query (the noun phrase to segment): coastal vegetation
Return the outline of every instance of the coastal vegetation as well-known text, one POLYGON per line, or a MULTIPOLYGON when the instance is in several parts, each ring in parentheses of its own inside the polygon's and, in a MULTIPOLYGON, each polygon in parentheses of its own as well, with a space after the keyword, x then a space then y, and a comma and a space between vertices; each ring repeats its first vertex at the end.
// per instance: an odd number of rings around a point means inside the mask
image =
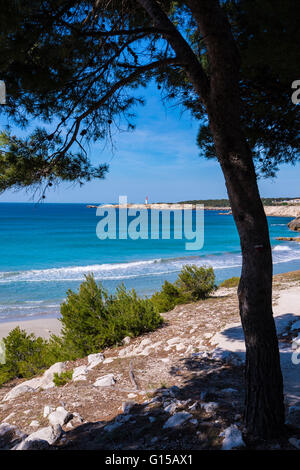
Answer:
MULTIPOLYGON (((61 317, 62 329, 61 336, 52 335, 49 341, 26 332, 18 327, 11 331, 4 341, 6 352, 6 363, 0 366, 0 386, 13 378, 28 378, 43 372, 46 368, 59 361, 74 360, 102 350, 121 343, 125 336, 135 337, 148 332, 153 331, 163 324, 163 318, 159 315, 174 308, 176 304, 191 302, 206 298, 215 288, 215 275, 212 268, 200 267, 187 265, 182 268, 177 280, 174 284, 165 281, 160 292, 153 295, 151 299, 139 297, 134 290, 128 291, 122 283, 114 293, 109 295, 102 285, 97 283, 92 275, 88 275, 81 285, 78 292, 68 291, 66 300, 61 306, 61 317)), ((68 382, 69 375, 55 376, 55 382, 58 387, 68 382)))
POLYGON ((239 283, 240 279, 240 277, 232 277, 230 278, 225 280, 219 284, 219 287, 230 288, 237 287, 239 283))

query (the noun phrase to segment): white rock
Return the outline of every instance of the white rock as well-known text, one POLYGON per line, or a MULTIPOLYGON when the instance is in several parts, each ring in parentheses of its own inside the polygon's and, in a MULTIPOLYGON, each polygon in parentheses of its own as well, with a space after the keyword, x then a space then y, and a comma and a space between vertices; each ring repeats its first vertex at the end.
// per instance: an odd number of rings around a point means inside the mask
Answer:
POLYGON ((132 407, 136 405, 136 403, 134 402, 123 402, 122 405, 122 410, 124 414, 128 414, 132 408, 132 407))
POLYGON ((123 339, 122 343, 125 345, 129 345, 131 341, 131 338, 128 336, 127 336, 123 339))
POLYGON ((37 377, 22 383, 13 388, 9 393, 5 395, 3 401, 11 400, 23 394, 28 393, 32 393, 40 389, 47 389, 52 388, 56 385, 53 382, 54 374, 56 373, 60 374, 64 371, 66 367, 65 363, 59 362, 50 367, 49 369, 45 371, 42 377, 37 377))
POLYGON ((129 393, 128 396, 128 398, 135 398, 137 395, 134 393, 129 393))
POLYGON ((84 380, 87 378, 85 377, 88 372, 88 367, 84 365, 77 367, 73 370, 72 381, 80 380, 82 380, 77 378, 79 377, 85 376, 84 380))
POLYGON ((139 348, 141 349, 150 344, 151 344, 152 341, 148 338, 146 338, 140 343, 139 348))
POLYGON ((104 360, 103 363, 104 364, 112 363, 114 360, 114 358, 108 358, 104 360))
POLYGON ((39 422, 37 420, 33 420, 29 425, 31 427, 38 427, 39 426, 39 422))
POLYGON ((113 386, 116 382, 116 381, 113 374, 107 374, 107 375, 100 377, 95 381, 94 386, 98 387, 102 387, 113 386))
POLYGON ((236 425, 231 425, 231 426, 227 428, 221 433, 220 432, 220 436, 225 438, 224 439, 222 445, 222 449, 225 450, 231 450, 231 449, 245 446, 245 444, 243 440, 241 431, 240 431, 236 425))
POLYGON ((175 402, 173 402, 168 405, 164 407, 164 411, 170 414, 174 414, 177 408, 177 403, 175 402))
POLYGON ((185 412, 179 412, 177 413, 176 413, 167 420, 163 427, 163 429, 180 427, 182 425, 193 416, 189 413, 185 412))
POLYGON ((43 417, 46 418, 51 412, 52 414, 52 410, 53 412, 55 408, 51 406, 47 405, 44 408, 43 413, 43 417))
POLYGON ((58 362, 53 365, 47 370, 46 370, 41 379, 39 386, 39 388, 46 389, 52 388, 56 385, 53 382, 54 374, 56 373, 59 375, 66 370, 66 363, 62 362, 58 362))
POLYGON ((22 383, 23 384, 18 385, 11 390, 11 391, 7 393, 3 399, 3 401, 6 401, 11 400, 17 397, 26 393, 30 393, 35 392, 35 389, 34 388, 22 383))
POLYGON ((169 345, 174 345, 180 341, 182 339, 179 337, 174 337, 170 339, 167 342, 168 345, 171 346, 169 345))
POLYGON ((210 402, 206 403, 201 403, 200 405, 203 410, 208 413, 213 411, 217 409, 219 406, 219 404, 215 402, 210 402))
POLYGON ((87 376, 85 375, 80 375, 76 377, 72 380, 75 382, 80 381, 85 381, 87 380, 87 376))
POLYGON ((216 348, 212 354, 211 358, 214 360, 229 363, 233 365, 240 365, 244 362, 243 361, 242 357, 237 353, 219 348, 216 348))
POLYGON ((102 362, 104 361, 105 357, 102 353, 97 353, 93 354, 90 354, 88 357, 88 368, 89 370, 92 369, 102 362))
POLYGON ((4 437, 7 433, 10 433, 16 430, 16 426, 14 426, 6 422, 4 422, 0 424, 0 438, 4 437))
POLYGON ((49 422, 52 426, 56 426, 58 425, 62 426, 67 423, 71 418, 72 420, 72 414, 67 411, 64 407, 60 406, 58 407, 57 407, 55 411, 51 413, 48 417, 49 422))
POLYGON ((62 432, 61 426, 52 427, 50 426, 42 428, 26 437, 23 441, 14 448, 14 450, 27 450, 31 448, 42 448, 42 447, 54 444, 60 436, 62 432))

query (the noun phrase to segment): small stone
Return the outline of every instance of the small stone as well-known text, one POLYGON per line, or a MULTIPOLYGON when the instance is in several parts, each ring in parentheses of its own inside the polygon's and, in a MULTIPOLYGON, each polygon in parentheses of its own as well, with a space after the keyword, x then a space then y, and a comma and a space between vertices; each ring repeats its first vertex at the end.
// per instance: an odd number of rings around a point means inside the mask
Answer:
POLYGON ((104 364, 112 363, 114 360, 114 358, 108 358, 104 360, 103 363, 104 364))
POLYGON ((39 426, 39 422, 37 420, 33 420, 29 425, 31 427, 38 427, 39 426))
POLYGON ((107 375, 100 377, 94 382, 94 386, 97 387, 104 387, 111 386, 115 385, 116 381, 113 375, 114 374, 107 374, 107 375))
POLYGON ((225 438, 224 439, 222 445, 222 449, 225 450, 230 450, 234 448, 237 448, 245 446, 245 444, 243 440, 241 431, 240 431, 236 425, 231 425, 231 426, 227 428, 221 433, 220 432, 220 436, 225 438))
POLYGON ((131 341, 131 338, 128 336, 126 336, 123 340, 123 342, 122 340, 123 345, 129 345, 131 341))
POLYGON ((207 413, 209 413, 215 411, 219 406, 219 404, 215 402, 210 402, 206 403, 201 403, 200 405, 203 410, 207 413))
POLYGON ((181 426, 188 420, 193 416, 189 413, 185 412, 179 412, 177 413, 176 413, 168 419, 166 423, 164 424, 163 429, 172 428, 176 428, 181 426))
POLYGON ((39 430, 29 435, 29 436, 22 440, 22 442, 15 447, 14 450, 42 449, 47 448, 51 445, 55 443, 61 435, 63 429, 59 425, 54 427, 51 426, 39 429, 39 430))
POLYGON ((55 410, 55 408, 51 406, 47 405, 44 408, 43 413, 43 417, 45 418, 51 413, 55 410))
POLYGON ((86 380, 86 376, 88 372, 88 367, 84 365, 75 368, 72 375, 72 379, 73 381, 86 380))
POLYGON ((102 353, 94 353, 96 354, 92 354, 88 355, 88 370, 92 369, 102 362, 104 361, 105 357, 102 353))
POLYGON ((56 426, 58 425, 62 426, 72 419, 72 414, 67 411, 64 407, 60 406, 58 407, 57 407, 55 411, 51 413, 48 417, 49 422, 52 426, 56 426))
POLYGON ((132 407, 136 405, 136 403, 134 402, 123 402, 122 405, 122 410, 124 414, 128 414, 132 408, 132 407))

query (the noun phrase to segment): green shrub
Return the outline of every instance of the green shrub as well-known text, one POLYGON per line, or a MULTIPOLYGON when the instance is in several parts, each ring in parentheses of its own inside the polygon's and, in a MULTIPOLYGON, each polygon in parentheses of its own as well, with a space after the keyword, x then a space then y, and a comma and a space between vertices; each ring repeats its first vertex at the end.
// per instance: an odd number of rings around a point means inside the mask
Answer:
POLYGON ((54 381, 54 383, 57 387, 62 386, 71 381, 72 379, 73 374, 73 370, 70 370, 63 372, 59 375, 58 373, 54 373, 53 383, 54 381))
POLYGON ((195 265, 184 265, 177 279, 176 284, 182 294, 190 298, 194 301, 207 298, 216 288, 215 281, 215 276, 214 271, 212 267, 198 267, 195 265))
POLYGON ((240 277, 232 277, 225 280, 219 284, 219 287, 231 288, 232 287, 238 287, 240 279, 240 277))
POLYGON ((154 330, 162 323, 162 319, 149 299, 142 299, 138 297, 134 290, 128 292, 123 285, 117 288, 116 293, 110 296, 104 288, 96 283, 92 275, 88 275, 81 285, 78 293, 68 290, 67 299, 61 306, 62 337, 63 353, 72 358, 84 357, 89 354, 97 352, 105 347, 111 346, 119 342, 126 336, 136 336, 145 332, 154 330))
POLYGON ((40 337, 37 337, 33 334, 27 334, 26 331, 22 330, 18 327, 14 328, 4 340, 6 355, 6 363, 0 366, 0 385, 13 378, 29 378, 41 372, 52 364, 51 360, 47 353, 47 341, 46 341, 40 337))
POLYGON ((161 313, 169 311, 173 309, 176 305, 186 303, 192 300, 188 295, 184 295, 177 286, 167 281, 165 281, 162 287, 160 292, 156 292, 151 298, 151 300, 157 311, 161 313))

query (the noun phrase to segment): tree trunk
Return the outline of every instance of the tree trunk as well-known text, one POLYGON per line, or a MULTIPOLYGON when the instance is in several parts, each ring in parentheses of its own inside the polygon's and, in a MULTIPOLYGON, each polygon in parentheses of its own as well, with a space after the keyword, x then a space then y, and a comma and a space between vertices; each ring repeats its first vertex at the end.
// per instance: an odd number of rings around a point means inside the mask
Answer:
POLYGON ((259 195, 253 163, 247 147, 240 139, 234 140, 233 133, 228 137, 224 128, 224 135, 219 135, 218 152, 225 179, 233 214, 239 233, 243 260, 241 278, 238 290, 240 314, 245 337, 246 349, 246 384, 245 423, 248 434, 252 437, 270 438, 282 435, 284 430, 284 417, 283 384, 280 363, 278 343, 272 309, 272 256, 267 221, 259 195))
POLYGON ((235 222, 239 233, 242 253, 242 272, 238 290, 240 314, 245 337, 246 349, 246 398, 244 418, 247 431, 252 438, 268 438, 282 435, 284 431, 284 409, 283 386, 277 335, 272 310, 272 254, 267 221, 259 193, 252 156, 241 127, 241 102, 239 94, 239 79, 240 59, 228 20, 221 8, 218 0, 186 0, 198 25, 205 42, 209 61, 210 77, 209 93, 204 100, 217 153, 223 172, 235 222))

